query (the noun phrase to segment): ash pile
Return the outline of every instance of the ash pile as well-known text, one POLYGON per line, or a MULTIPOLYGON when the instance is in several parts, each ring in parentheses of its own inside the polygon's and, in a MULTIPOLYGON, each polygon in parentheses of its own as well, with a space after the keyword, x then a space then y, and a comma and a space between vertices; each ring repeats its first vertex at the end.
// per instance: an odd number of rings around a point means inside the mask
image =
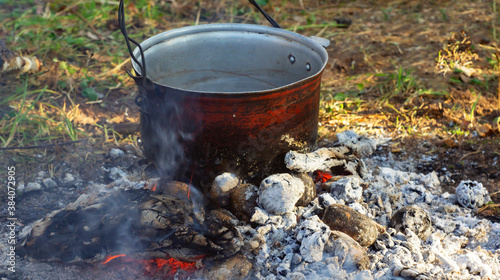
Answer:
POLYGON ((419 174, 397 170, 385 166, 397 166, 396 162, 386 156, 371 156, 378 144, 373 140, 347 131, 338 134, 338 140, 329 147, 320 149, 308 154, 288 153, 285 162, 291 173, 273 175, 263 180, 260 186, 238 185, 231 193, 232 208, 239 206, 238 200, 254 204, 233 210, 242 219, 249 217, 250 224, 239 228, 245 238, 245 255, 253 262, 254 274, 251 279, 394 279, 400 277, 407 279, 496 279, 500 273, 500 225, 474 216, 477 209, 490 201, 487 190, 479 182, 463 181, 458 184, 455 194, 443 193, 437 173, 419 174))
POLYGON ((94 195, 85 194, 67 207, 56 211, 45 218, 25 227, 22 235, 26 259, 70 262, 101 261, 109 254, 119 254, 127 250, 127 254, 152 258, 172 257, 185 261, 198 260, 199 270, 185 278, 181 271, 171 278, 176 279, 377 279, 494 279, 500 275, 500 225, 475 216, 477 209, 490 201, 488 193, 480 183, 472 181, 457 182, 456 194, 443 193, 437 173, 420 174, 396 169, 402 164, 387 156, 376 156, 372 153, 383 143, 347 131, 337 134, 337 140, 311 153, 288 152, 285 161, 289 173, 274 174, 264 179, 258 186, 245 182, 233 174, 223 173, 215 179, 207 194, 202 195, 186 184, 177 182, 161 183, 162 179, 139 180, 117 168, 110 171, 115 179, 111 184, 93 184, 94 195), (60 234, 70 236, 73 240, 58 241, 52 238, 60 234), (118 208, 108 209, 117 196, 121 197, 118 208), (86 225, 84 217, 103 216, 86 225), (122 217, 112 223, 102 224, 111 217, 122 217), (58 224, 68 224, 68 216, 74 221, 70 226, 62 228, 58 224), (117 227, 120 235, 126 235, 129 239, 117 238, 117 227), (64 245, 70 243, 72 248, 65 250, 64 245), (93 242, 99 246, 88 247, 93 242), (47 246, 58 249, 49 250, 47 246))

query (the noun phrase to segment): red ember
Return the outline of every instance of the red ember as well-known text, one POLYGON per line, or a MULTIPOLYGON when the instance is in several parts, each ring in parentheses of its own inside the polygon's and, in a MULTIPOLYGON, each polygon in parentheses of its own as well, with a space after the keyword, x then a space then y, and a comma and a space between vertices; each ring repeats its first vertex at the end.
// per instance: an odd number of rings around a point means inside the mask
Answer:
POLYGON ((321 182, 319 183, 324 183, 329 180, 329 179, 333 177, 329 172, 327 172, 316 170, 318 171, 315 171, 316 176, 315 179, 315 183, 321 182))
MULTIPOLYGON (((186 273, 191 274, 198 269, 196 262, 183 262, 173 259, 175 258, 163 259, 139 260, 127 257, 126 254, 119 254, 117 255, 111 255, 105 258, 102 264, 106 264, 115 259, 119 259, 120 262, 125 263, 137 263, 142 265, 146 274, 155 275, 159 274, 163 274, 170 278, 176 274, 178 270, 182 270, 188 272, 186 273)), ((199 257, 202 258, 203 256, 199 257)))
POLYGON ((114 259, 122 257, 126 257, 126 255, 124 254, 120 254, 118 255, 111 255, 105 258, 105 259, 102 263, 102 264, 106 264, 107 263, 114 259))

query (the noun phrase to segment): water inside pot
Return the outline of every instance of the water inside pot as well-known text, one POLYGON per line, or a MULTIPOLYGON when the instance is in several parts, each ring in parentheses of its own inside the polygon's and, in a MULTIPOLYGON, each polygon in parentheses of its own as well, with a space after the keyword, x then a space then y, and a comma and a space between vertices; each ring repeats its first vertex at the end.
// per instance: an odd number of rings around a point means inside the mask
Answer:
POLYGON ((144 42, 148 78, 161 85, 190 91, 224 93, 256 92, 279 88, 307 78, 316 74, 321 71, 325 64, 325 55, 321 46, 315 45, 307 38, 294 33, 275 30, 280 34, 273 34, 267 29, 262 29, 267 32, 251 32, 244 30, 246 25, 208 25, 193 27, 176 31, 171 31, 157 35, 144 42))
POLYGON ((154 81, 160 84, 165 84, 174 87, 191 91, 224 92, 239 92, 262 91, 281 87, 299 80, 301 80, 301 76, 291 72, 278 72, 266 69, 259 70, 258 73, 249 73, 243 74, 239 73, 227 72, 210 69, 208 70, 201 70, 184 72, 180 73, 176 72, 164 77, 159 78, 154 81), (191 80, 185 81, 182 76, 189 76, 191 80))

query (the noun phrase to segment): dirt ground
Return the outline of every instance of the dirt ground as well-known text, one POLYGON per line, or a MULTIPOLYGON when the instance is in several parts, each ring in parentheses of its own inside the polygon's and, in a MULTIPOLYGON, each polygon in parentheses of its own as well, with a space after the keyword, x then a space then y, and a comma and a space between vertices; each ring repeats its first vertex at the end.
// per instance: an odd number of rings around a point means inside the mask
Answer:
MULTIPOLYGON (((443 1, 383 1, 369 0, 347 1, 272 1, 263 7, 284 27, 301 34, 320 36, 331 40, 331 45, 327 48, 330 58, 323 76, 320 127, 320 139, 333 139, 335 132, 352 129, 362 134, 392 137, 391 144, 379 152, 393 155, 395 159, 407 160, 413 163, 412 169, 417 172, 435 172, 448 178, 444 183, 451 194, 461 180, 475 180, 481 182, 491 193, 495 204, 500 203, 499 159, 500 155, 499 109, 497 43, 498 12, 493 1, 469 0, 443 1), (459 71, 442 72, 446 70, 446 57, 439 58, 439 52, 447 47, 456 66, 461 63, 473 70, 471 76, 459 71), (445 60, 443 69, 435 66, 445 60), (343 25, 338 27, 332 26, 331 22, 343 25), (471 60, 460 56, 473 56, 471 60)), ((49 142, 40 144, 41 148, 1 150, 0 156, 3 166, 15 166, 18 171, 18 182, 34 182, 41 171, 55 178, 63 178, 68 172, 86 181, 97 181, 105 176, 102 166, 122 165, 131 168, 144 163, 140 146, 137 125, 124 127, 124 123, 137 123, 139 118, 138 109, 133 101, 138 91, 130 78, 118 87, 109 89, 103 100, 106 106, 88 102, 79 93, 73 97, 78 108, 73 124, 88 135, 84 141, 64 146, 46 146, 49 142), (132 153, 137 158, 118 163, 108 155, 113 146, 132 153), (118 133, 102 136, 103 132, 96 128, 95 123, 112 128, 118 133)), ((199 17, 200 23, 228 21, 267 24, 261 16, 231 15, 232 1, 227 1, 220 4, 204 4, 199 17)), ((186 4, 175 14, 155 23, 159 29, 166 30, 185 25, 197 17, 197 1, 179 1, 186 4)), ((50 76, 55 54, 46 55, 44 66, 50 72, 31 78, 30 87, 35 88, 45 84, 57 91, 55 77, 50 76)), ((0 78, 0 90, 2 98, 6 98, 23 80, 11 74, 3 74, 0 78)), ((62 93, 53 97, 55 104, 71 106, 66 96, 62 93)), ((97 53, 92 61, 98 72, 99 64, 108 63, 103 54, 97 53)), ((480 213, 494 217, 500 214, 493 206, 480 213)), ((118 70, 124 77, 128 65, 118 70)), ((144 19, 139 18, 136 25, 145 25, 144 19)), ((109 28, 116 30, 117 25, 110 21, 109 28)), ((243 1, 236 1, 239 6, 250 5, 243 1)), ((7 105, 1 105, 2 113, 8 110, 7 105)), ((10 36, 3 31, 0 37, 10 36)))

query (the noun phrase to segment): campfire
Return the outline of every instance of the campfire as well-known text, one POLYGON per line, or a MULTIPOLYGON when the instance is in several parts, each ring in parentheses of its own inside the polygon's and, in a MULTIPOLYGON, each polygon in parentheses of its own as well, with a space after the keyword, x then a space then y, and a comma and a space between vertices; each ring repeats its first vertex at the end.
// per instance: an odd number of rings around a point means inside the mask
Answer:
POLYGON ((494 279, 499 272, 500 225, 471 216, 478 201, 487 202, 489 198, 478 183, 464 182, 456 194, 441 193, 439 179, 435 173, 419 174, 391 169, 383 156, 373 154, 384 141, 375 141, 349 131, 338 134, 338 140, 310 153, 289 152, 284 159, 289 172, 269 175, 257 187, 232 173, 224 173, 216 177, 204 194, 196 186, 164 178, 152 178, 142 181, 131 181, 131 175, 115 170, 115 180, 107 185, 96 184, 93 189, 62 209, 52 212, 43 219, 25 227, 21 236, 23 243, 19 249, 29 263, 38 262, 82 264, 135 279, 229 279, 383 279, 399 276, 411 279, 443 279, 452 275, 457 279, 494 279))

